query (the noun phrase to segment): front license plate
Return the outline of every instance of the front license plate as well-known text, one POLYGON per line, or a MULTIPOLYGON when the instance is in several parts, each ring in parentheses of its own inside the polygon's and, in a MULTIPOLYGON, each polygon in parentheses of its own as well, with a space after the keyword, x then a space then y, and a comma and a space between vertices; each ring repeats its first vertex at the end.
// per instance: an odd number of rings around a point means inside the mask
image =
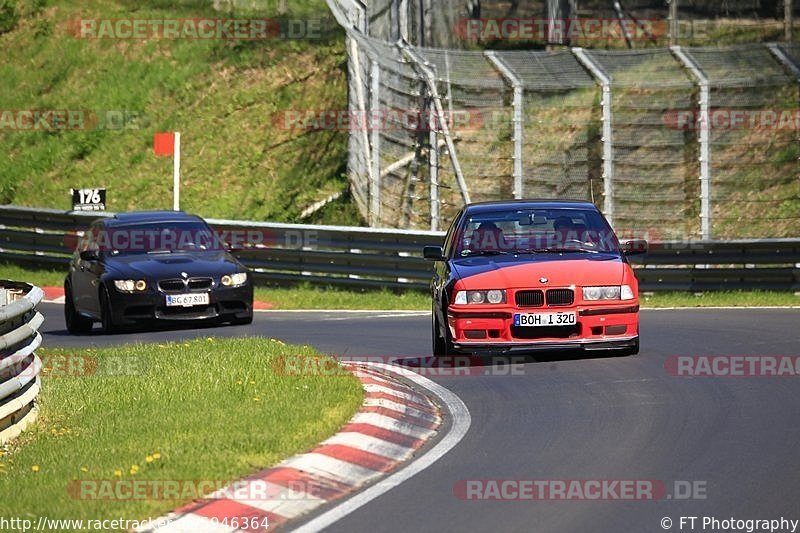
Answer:
POLYGON ((166 305, 169 307, 188 307, 202 305, 209 305, 209 293, 196 293, 194 294, 166 295, 166 305))
POLYGON ((576 324, 576 312, 555 312, 553 313, 518 313, 514 314, 514 326, 567 326, 576 324))

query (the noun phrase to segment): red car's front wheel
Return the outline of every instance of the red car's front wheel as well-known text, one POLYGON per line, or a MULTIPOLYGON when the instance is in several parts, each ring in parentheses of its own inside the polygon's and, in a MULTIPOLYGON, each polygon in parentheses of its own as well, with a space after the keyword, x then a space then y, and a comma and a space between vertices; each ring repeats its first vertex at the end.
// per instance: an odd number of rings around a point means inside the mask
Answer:
POLYGON ((434 307, 432 310, 432 352, 434 356, 444 356, 453 355, 455 352, 452 342, 449 337, 449 333, 446 327, 444 331, 444 336, 442 336, 440 324, 434 307))

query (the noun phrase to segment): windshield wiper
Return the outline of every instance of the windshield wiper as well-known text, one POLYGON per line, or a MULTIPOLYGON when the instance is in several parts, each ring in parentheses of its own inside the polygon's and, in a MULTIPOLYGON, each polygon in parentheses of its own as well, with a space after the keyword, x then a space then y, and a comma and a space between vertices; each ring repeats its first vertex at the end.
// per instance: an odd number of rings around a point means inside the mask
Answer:
POLYGON ((154 249, 156 250, 151 250, 147 251, 147 254, 169 254, 173 253, 173 250, 169 249, 154 249))
POLYGON ((506 255, 510 252, 499 250, 477 250, 475 251, 468 251, 467 257, 474 255, 506 255))

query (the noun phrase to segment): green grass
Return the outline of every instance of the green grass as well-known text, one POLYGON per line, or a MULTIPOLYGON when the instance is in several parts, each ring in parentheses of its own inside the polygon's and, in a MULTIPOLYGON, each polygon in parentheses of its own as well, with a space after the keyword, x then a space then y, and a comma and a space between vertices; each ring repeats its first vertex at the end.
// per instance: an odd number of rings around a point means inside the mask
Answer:
POLYGON ((207 480, 224 483, 258 471, 296 453, 304 452, 337 430, 359 408, 363 395, 358 381, 343 370, 339 376, 293 376, 279 371, 280 357, 315 354, 308 346, 291 346, 272 339, 256 338, 225 340, 212 337, 187 342, 156 345, 139 344, 83 351, 42 349, 38 353, 47 368, 57 355, 97 362, 93 375, 63 374, 63 364, 44 374, 39 417, 31 429, 0 450, 0 515, 23 517, 47 516, 51 518, 141 519, 167 512, 185 501, 136 499, 101 501, 76 498, 67 491, 71 480, 207 480), (125 375, 108 375, 116 370, 126 369, 125 375))
POLYGON ((0 263, 0 279, 16 281, 22 281, 42 287, 49 286, 63 286, 64 279, 66 275, 66 268, 62 270, 44 269, 28 268, 13 264, 7 263, 0 263))
POLYGON ((676 292, 664 292, 646 293, 640 296, 641 308, 686 307, 738 307, 761 306, 800 306, 800 296, 791 292, 771 291, 713 291, 698 293, 676 292))
POLYGON ((291 288, 277 287, 256 287, 255 296, 256 300, 268 302, 274 305, 274 309, 348 309, 355 310, 359 309, 372 310, 430 310, 430 296, 425 292, 412 290, 399 292, 395 292, 387 290, 350 290, 332 287, 313 286, 308 284, 302 284, 291 288))
MULTIPOLYGON (((36 10, 21 10, 10 31, 0 34, 0 110, 51 109, 102 111, 125 110, 138 117, 122 130, 23 132, 0 127, 0 203, 68 209, 70 187, 107 187, 107 209, 115 211, 172 207, 172 159, 156 157, 151 153, 154 132, 179 130, 182 134, 182 208, 209 217, 250 220, 297 221, 302 209, 348 186, 345 176, 347 133, 343 131, 309 131, 283 128, 278 117, 287 110, 347 109, 345 35, 332 18, 324 0, 300 0, 290 3, 286 17, 294 20, 322 19, 321 36, 306 40, 275 39, 255 41, 184 39, 76 39, 69 21, 80 17, 96 19, 162 19, 229 16, 213 11, 211 1, 189 0, 171 3, 158 0, 62 0, 36 10)), ((276 17, 277 1, 259 3, 261 10, 236 7, 233 16, 276 17)), ((329 212, 339 223, 362 224, 353 208, 329 212)))

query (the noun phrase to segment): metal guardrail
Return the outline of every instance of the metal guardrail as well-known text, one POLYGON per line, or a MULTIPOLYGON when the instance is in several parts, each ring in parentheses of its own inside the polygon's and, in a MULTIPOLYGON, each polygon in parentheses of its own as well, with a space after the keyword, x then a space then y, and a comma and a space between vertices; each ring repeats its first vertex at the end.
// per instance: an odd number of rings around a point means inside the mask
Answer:
POLYGON ((38 330, 43 321, 43 317, 36 309, 36 305, 42 300, 44 293, 40 288, 24 283, 9 281, 0 281, 0 444, 16 437, 37 416, 36 398, 40 389, 40 376, 41 362, 34 352, 40 346, 42 338, 38 330))
MULTIPOLYGON (((208 219, 209 224, 221 235, 244 235, 255 245, 236 253, 238 258, 253 271, 257 282, 280 283, 306 282, 362 288, 426 289, 431 276, 431 264, 421 258, 422 246, 441 244, 444 232, 252 222, 208 219)), ((642 290, 690 290, 694 291, 750 289, 800 290, 800 238, 727 241, 668 241, 651 243, 649 254, 631 257, 642 290)), ((31 266, 65 268, 77 240, 77 233, 86 229, 92 220, 108 214, 70 212, 0 205, 0 260, 31 266)))

